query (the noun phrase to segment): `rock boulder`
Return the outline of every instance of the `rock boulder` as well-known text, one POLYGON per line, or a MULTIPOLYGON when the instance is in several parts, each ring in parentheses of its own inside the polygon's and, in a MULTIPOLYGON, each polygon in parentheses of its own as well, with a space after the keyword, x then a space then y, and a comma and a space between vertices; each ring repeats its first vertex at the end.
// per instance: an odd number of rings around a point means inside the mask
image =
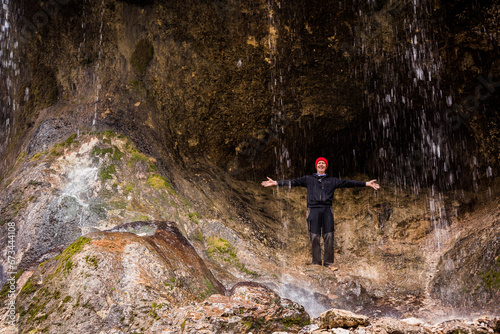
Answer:
POLYGON ((140 236, 126 232, 95 232, 80 238, 69 246, 59 255, 41 264, 21 290, 17 299, 17 312, 20 316, 19 323, 20 333, 27 333, 34 329, 49 333, 94 333, 114 331, 124 332, 145 331, 158 316, 159 312, 201 301, 213 294, 225 294, 225 289, 208 269, 189 242, 184 238, 174 223, 154 222, 156 229, 153 235, 140 236))

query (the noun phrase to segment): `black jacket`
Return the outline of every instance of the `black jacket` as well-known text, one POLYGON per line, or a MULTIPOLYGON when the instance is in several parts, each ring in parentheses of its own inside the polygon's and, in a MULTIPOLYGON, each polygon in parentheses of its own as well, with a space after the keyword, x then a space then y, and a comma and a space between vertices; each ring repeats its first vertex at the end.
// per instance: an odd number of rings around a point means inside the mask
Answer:
POLYGON ((318 207, 331 207, 332 205, 335 189, 340 188, 362 187, 366 186, 366 182, 362 181, 358 181, 341 179, 335 177, 331 177, 327 175, 319 176, 316 173, 312 175, 308 175, 295 179, 278 181, 278 186, 283 186, 294 187, 299 186, 307 188, 307 207, 311 208, 318 207))

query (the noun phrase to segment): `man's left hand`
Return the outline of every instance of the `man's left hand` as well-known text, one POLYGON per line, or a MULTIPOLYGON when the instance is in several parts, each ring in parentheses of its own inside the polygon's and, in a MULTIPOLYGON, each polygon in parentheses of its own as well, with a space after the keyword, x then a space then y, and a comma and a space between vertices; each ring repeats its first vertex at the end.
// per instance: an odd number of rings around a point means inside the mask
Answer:
POLYGON ((379 190, 380 188, 380 186, 377 182, 376 184, 376 180, 372 180, 368 182, 366 182, 366 186, 372 187, 375 190, 379 190))

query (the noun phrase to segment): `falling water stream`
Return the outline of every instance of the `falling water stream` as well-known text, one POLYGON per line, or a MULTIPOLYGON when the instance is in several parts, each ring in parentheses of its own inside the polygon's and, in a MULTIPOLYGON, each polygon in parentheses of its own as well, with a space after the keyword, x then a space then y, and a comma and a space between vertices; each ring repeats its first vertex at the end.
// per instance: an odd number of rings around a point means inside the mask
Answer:
MULTIPOLYGON (((268 0, 268 25, 269 29, 268 38, 268 47, 269 53, 268 60, 270 68, 270 76, 269 87, 271 95, 271 125, 272 133, 274 137, 276 145, 274 148, 275 162, 275 174, 278 179, 282 179, 285 173, 287 164, 289 161, 288 152, 284 142, 284 125, 283 90, 282 70, 280 65, 278 51, 278 37, 279 19, 277 16, 277 8, 282 5, 274 3, 274 0, 268 0)), ((283 231, 281 236, 283 247, 286 247, 286 243, 288 232, 288 220, 284 213, 283 203, 279 200, 280 220, 283 225, 283 231)), ((285 249, 283 249, 281 261, 281 265, 283 269, 286 267, 285 249)), ((279 198, 287 195, 278 186, 277 190, 279 198)))
POLYGON ((400 7, 406 4, 395 2, 386 5, 395 7, 386 9, 375 8, 371 1, 368 12, 358 11, 364 26, 357 42, 362 54, 366 55, 367 64, 362 72, 366 80, 372 83, 371 91, 373 95, 366 99, 371 118, 369 128, 377 163, 377 174, 388 184, 412 189, 415 194, 420 194, 423 189, 429 188, 427 207, 435 233, 429 236, 428 246, 435 250, 439 251, 448 237, 442 190, 451 187, 460 176, 458 171, 452 168, 457 156, 453 154, 449 139, 450 124, 442 116, 446 101, 446 97, 441 86, 441 75, 442 61, 432 32, 428 28, 429 14, 432 10, 432 6, 424 0, 412 0, 410 9, 400 7), (405 11, 403 19, 404 32, 397 31, 397 27, 387 26, 384 20, 390 20, 392 13, 405 11), (385 42, 397 46, 396 50, 386 47, 385 42))
POLYGON ((104 11, 105 9, 104 0, 102 0, 100 6, 100 17, 99 34, 99 38, 98 57, 95 72, 95 76, 96 90, 94 106, 94 115, 92 125, 95 126, 97 121, 97 112, 100 92, 102 88, 99 71, 100 71, 101 61, 103 50, 102 46, 103 40, 104 11))
POLYGON ((13 116, 19 108, 19 104, 16 98, 20 73, 20 63, 18 53, 19 44, 15 37, 16 35, 14 28, 15 20, 13 10, 13 5, 10 0, 2 0, 0 10, 0 81, 0 89, 5 91, 4 103, 0 102, 1 114, 0 120, 4 120, 0 126, 0 155, 7 147, 11 132, 15 125, 13 116))
POLYGON ((67 176, 68 179, 66 185, 59 198, 59 205, 69 198, 75 200, 80 212, 78 213, 79 219, 78 224, 82 235, 87 234, 86 226, 87 228, 89 224, 96 223, 87 221, 90 215, 91 207, 90 207, 92 195, 92 185, 96 185, 98 177, 97 177, 99 168, 91 165, 92 164, 85 164, 70 170, 67 176))
MULTIPOLYGON (((280 62, 280 56, 278 51, 279 31, 279 12, 281 8, 281 4, 277 3, 273 0, 268 0, 268 21, 269 31, 268 40, 270 75, 269 87, 271 95, 271 129, 275 144, 274 150, 275 172, 277 179, 285 179, 291 162, 285 139, 285 131, 286 117, 283 99, 284 99, 285 89, 283 81, 283 69, 280 62)), ((281 296, 291 299, 305 306, 309 312, 314 309, 317 304, 314 299, 309 295, 305 296, 303 292, 294 288, 294 279, 287 272, 287 251, 289 236, 289 220, 282 198, 284 197, 288 198, 290 189, 277 187, 277 195, 280 214, 280 220, 283 228, 278 235, 282 243, 282 247, 280 257, 280 281, 279 292, 281 296)))

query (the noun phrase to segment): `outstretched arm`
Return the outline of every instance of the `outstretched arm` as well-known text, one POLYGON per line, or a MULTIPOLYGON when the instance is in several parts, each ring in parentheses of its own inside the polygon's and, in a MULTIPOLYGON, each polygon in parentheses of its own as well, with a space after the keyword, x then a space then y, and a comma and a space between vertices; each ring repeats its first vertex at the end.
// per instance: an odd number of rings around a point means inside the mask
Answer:
POLYGON ((366 186, 371 187, 375 190, 376 190, 380 189, 380 185, 376 183, 376 180, 372 180, 368 182, 366 182, 366 186))
POLYGON ((272 178, 267 177, 267 181, 264 181, 260 184, 265 187, 273 186, 277 186, 278 182, 271 179, 272 178))

